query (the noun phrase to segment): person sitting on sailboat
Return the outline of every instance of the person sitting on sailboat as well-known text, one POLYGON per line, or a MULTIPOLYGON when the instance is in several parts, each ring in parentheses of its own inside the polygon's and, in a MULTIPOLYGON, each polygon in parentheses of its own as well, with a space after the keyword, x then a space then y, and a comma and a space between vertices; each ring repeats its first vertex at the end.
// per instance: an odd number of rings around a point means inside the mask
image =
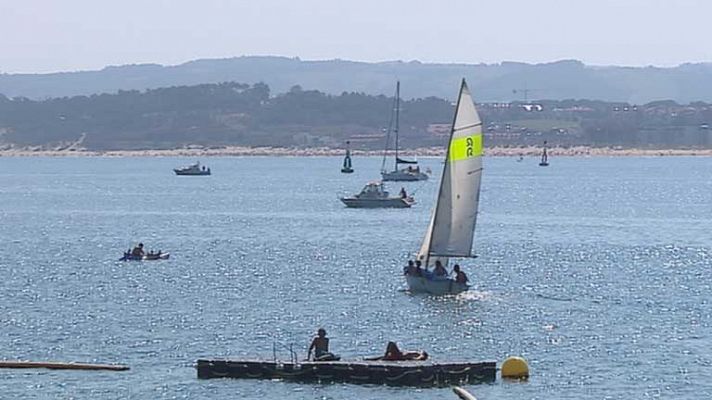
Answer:
POLYGON ((455 273, 455 282, 458 283, 463 284, 467 284, 468 280, 467 275, 462 271, 461 270, 459 264, 455 264, 453 268, 453 272, 455 273))
POLYGON ((383 356, 374 357, 370 358, 366 358, 366 360, 373 361, 423 361, 427 360, 428 356, 427 352, 423 351, 401 351, 395 342, 389 341, 387 345, 385 353, 383 356))
MULTIPOLYGON (((416 260, 415 262, 416 268, 418 275, 423 275, 422 262, 421 260, 416 260)), ((426 265, 425 270, 425 272, 428 272, 427 267, 426 265)))
POLYGON ((314 361, 334 361, 340 358, 329 351, 329 340, 326 336, 326 332, 324 328, 319 328, 316 337, 314 337, 308 350, 307 359, 308 361, 311 356, 312 350, 314 350, 314 361))
POLYGON ((448 273, 446 269, 442 264, 440 260, 436 260, 435 265, 435 267, 433 271, 435 277, 438 278, 447 277, 448 273))
POLYGON ((408 264, 405 268, 404 266, 404 274, 407 275, 414 275, 415 273, 415 265, 413 261, 414 260, 410 260, 409 259, 408 264))

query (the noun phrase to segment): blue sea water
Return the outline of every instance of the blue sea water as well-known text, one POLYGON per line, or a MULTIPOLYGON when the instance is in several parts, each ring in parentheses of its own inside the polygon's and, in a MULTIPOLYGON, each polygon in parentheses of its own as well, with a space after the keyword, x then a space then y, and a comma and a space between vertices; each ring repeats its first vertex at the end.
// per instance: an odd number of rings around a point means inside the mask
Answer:
POLYGON ((449 389, 420 389, 340 384, 307 385, 284 382, 248 380, 198 380, 193 366, 197 358, 272 358, 273 343, 294 344, 302 356, 317 327, 327 328, 333 350, 346 359, 381 353, 390 339, 407 349, 426 349, 435 360, 501 360, 512 354, 527 358, 533 375, 527 383, 497 382, 466 387, 480 399, 700 399, 712 397, 712 276, 712 160, 705 158, 553 158, 549 168, 539 168, 536 159, 486 158, 480 212, 474 245, 480 258, 463 263, 476 288, 463 296, 440 298, 404 294, 401 268, 419 246, 436 192, 440 159, 420 160, 436 172, 429 182, 406 185, 419 204, 404 210, 346 210, 336 197, 357 191, 378 173, 380 158, 354 158, 355 174, 339 174, 341 158, 238 157, 204 159, 215 175, 208 177, 176 177, 170 169, 194 160, 175 158, 37 158, 0 158, 0 358, 120 363, 132 366, 128 373, 31 370, 0 370, 0 398, 16 399, 181 399, 210 398, 305 399, 455 399, 449 389), (134 263, 117 262, 123 251, 140 240, 153 249, 172 253, 169 261, 134 263))

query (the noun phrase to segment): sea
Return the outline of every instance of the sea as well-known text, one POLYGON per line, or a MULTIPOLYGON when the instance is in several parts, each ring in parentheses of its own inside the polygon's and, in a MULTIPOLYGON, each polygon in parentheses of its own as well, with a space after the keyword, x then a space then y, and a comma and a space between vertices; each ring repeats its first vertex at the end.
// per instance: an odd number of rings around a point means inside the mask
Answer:
POLYGON ((542 168, 536 158, 485 158, 480 207, 474 243, 477 259, 459 260, 474 286, 469 292, 449 298, 406 293, 401 269, 420 247, 438 188, 442 159, 420 158, 421 168, 433 170, 429 182, 387 184, 394 195, 403 187, 418 201, 411 209, 346 209, 338 197, 356 193, 369 181, 379 178, 380 157, 354 157, 354 174, 340 174, 341 157, 214 157, 200 160, 214 172, 208 177, 175 176, 171 169, 194 162, 195 158, 2 157, 0 167, 0 359, 118 363, 132 367, 126 372, 27 370, 0 369, 1 399, 398 399, 456 399, 450 388, 415 388, 344 384, 306 384, 267 380, 197 379, 195 364, 199 358, 290 359, 290 348, 302 359, 317 328, 325 328, 333 351, 346 360, 382 354, 388 341, 396 341, 402 349, 426 350, 434 361, 502 361, 512 355, 526 358, 532 375, 526 382, 501 381, 464 387, 480 399, 712 399, 712 159, 701 157, 554 157, 542 168), (119 262, 122 253, 141 241, 147 249, 171 253, 169 261, 119 262))

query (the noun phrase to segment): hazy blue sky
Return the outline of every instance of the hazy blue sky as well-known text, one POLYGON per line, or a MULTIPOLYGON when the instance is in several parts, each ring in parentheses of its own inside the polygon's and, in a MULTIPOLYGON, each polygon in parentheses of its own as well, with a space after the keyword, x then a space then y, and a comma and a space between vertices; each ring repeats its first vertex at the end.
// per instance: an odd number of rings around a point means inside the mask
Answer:
POLYGON ((571 58, 598 65, 675 65, 685 62, 712 61, 712 0, 494 0, 490 1, 460 0, 423 1, 418 0, 144 0, 0 0, 0 72, 38 72, 101 68, 106 65, 149 62, 175 64, 198 58, 215 58, 245 55, 273 55, 298 56, 304 59, 326 59, 337 58, 370 61, 418 59, 427 62, 493 63, 503 61, 543 62, 571 58))

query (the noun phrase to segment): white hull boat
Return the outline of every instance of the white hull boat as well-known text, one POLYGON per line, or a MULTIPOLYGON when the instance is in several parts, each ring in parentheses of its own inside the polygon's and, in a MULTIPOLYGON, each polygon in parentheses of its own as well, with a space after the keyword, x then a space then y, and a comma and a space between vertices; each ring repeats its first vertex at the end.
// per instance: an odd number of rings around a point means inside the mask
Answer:
POLYGON ((181 176, 207 176, 211 175, 211 169, 204 166, 201 167, 200 162, 196 162, 196 163, 189 166, 178 168, 173 169, 175 174, 181 176))
POLYGON ((418 170, 408 170, 408 168, 403 169, 389 172, 385 172, 385 171, 381 173, 383 181, 422 181, 430 179, 428 175, 418 170))
POLYGON ((470 287, 469 285, 455 282, 453 279, 436 279, 425 276, 418 276, 406 275, 406 280, 410 293, 424 293, 436 295, 458 294, 468 290, 470 287))
POLYGON ((343 197, 339 199, 348 207, 353 208, 410 208, 415 202, 414 197, 406 196, 392 197, 384 188, 382 182, 378 181, 368 183, 359 194, 349 197, 343 197))
POLYGON ((399 157, 399 122, 400 100, 400 82, 397 82, 395 98, 394 99, 394 108, 386 137, 386 147, 384 153, 381 169, 382 181, 423 181, 429 179, 428 175, 421 172, 415 160, 406 160, 399 157), (385 167, 387 155, 389 147, 391 132, 394 136, 395 163, 393 171, 387 171, 385 167), (406 168, 400 168, 401 165, 410 165, 406 168))

